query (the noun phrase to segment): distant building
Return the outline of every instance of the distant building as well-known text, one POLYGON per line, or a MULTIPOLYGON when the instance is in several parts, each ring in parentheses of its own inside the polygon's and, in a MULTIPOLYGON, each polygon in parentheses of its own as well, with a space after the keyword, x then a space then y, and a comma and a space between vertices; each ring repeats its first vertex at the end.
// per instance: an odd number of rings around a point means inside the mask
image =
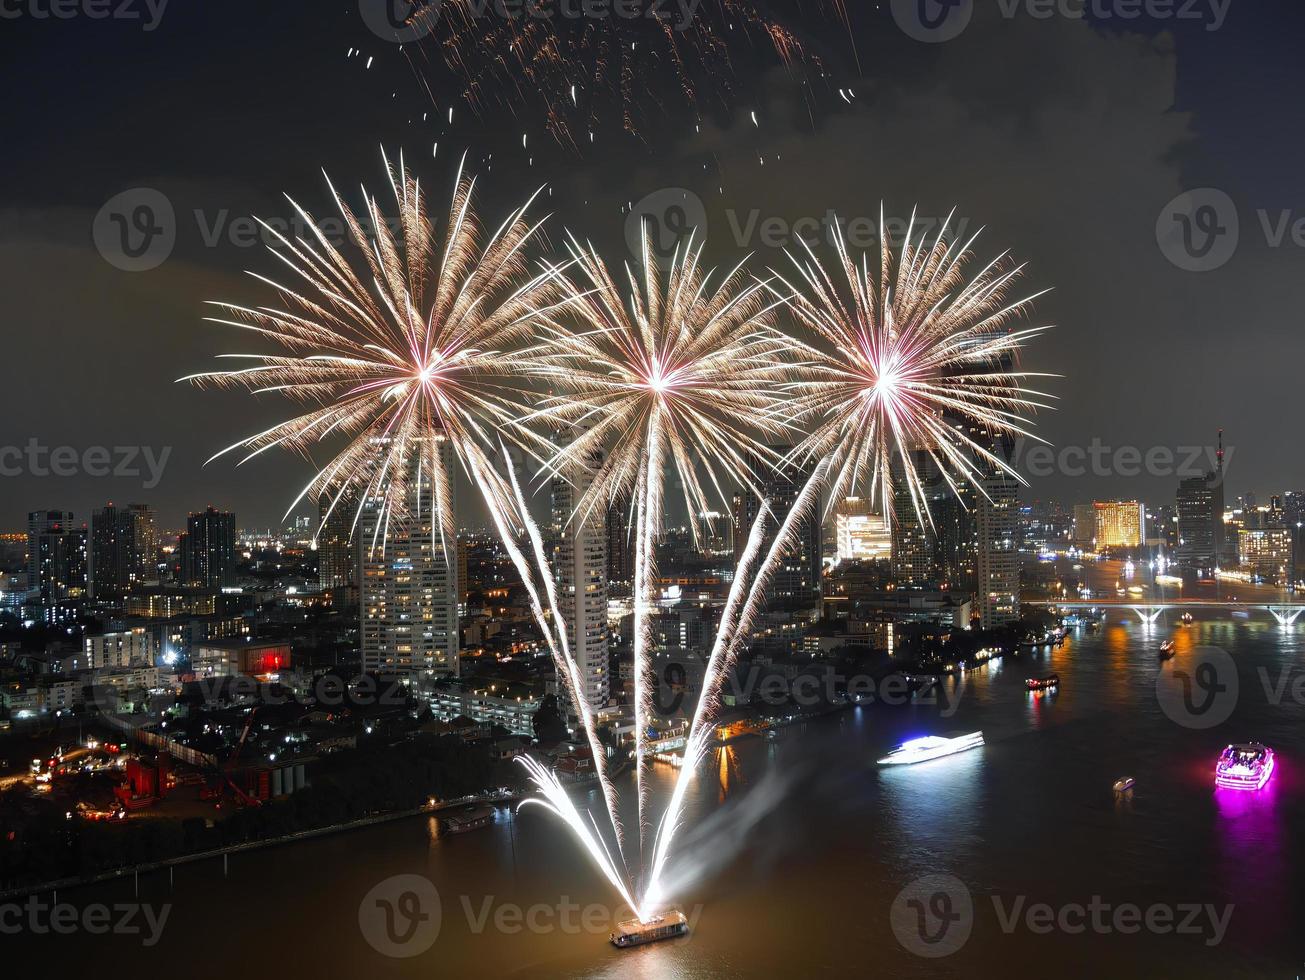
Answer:
POLYGON ((1073 510, 1073 545, 1081 550, 1088 551, 1094 548, 1096 540, 1096 515, 1095 504, 1075 504, 1073 510))
POLYGON ((158 544, 154 513, 147 505, 134 504, 122 509, 111 503, 92 513, 90 532, 90 562, 89 575, 91 595, 99 601, 120 601, 132 589, 157 578, 158 544))
MULTIPOLYGON (((432 481, 419 478, 420 453, 415 451, 406 459, 401 510, 385 512, 381 498, 370 498, 363 503, 355 536, 360 572, 362 668, 371 673, 408 676, 423 675, 456 675, 459 671, 459 587, 457 579, 457 540, 442 540, 432 481)), ((451 444, 437 436, 432 451, 440 453, 445 472, 453 473, 455 464, 451 444)), ((451 484, 448 505, 456 510, 456 498, 451 484)))
POLYGON ((996 473, 984 480, 976 497, 976 519, 978 544, 977 565, 977 591, 980 621, 982 629, 992 629, 1019 619, 1019 576, 1020 562, 1017 544, 1018 484, 1014 477, 1004 473, 996 473))
POLYGON ((233 586, 235 582, 236 552, 235 547, 235 515, 228 512, 219 512, 211 506, 201 513, 193 513, 188 517, 187 530, 180 538, 181 576, 183 584, 197 586, 216 591, 233 586))
POLYGON ((1242 529, 1238 535, 1238 547, 1239 563, 1243 571, 1273 583, 1288 583, 1293 557, 1293 530, 1285 527, 1242 529))
POLYGON ((1224 550, 1224 502, 1222 469, 1212 473, 1187 479, 1180 482, 1176 497, 1178 532, 1177 556, 1180 562, 1188 567, 1211 572, 1218 567, 1224 550))
POLYGON ((892 551, 892 537, 883 516, 871 513, 870 502, 866 498, 848 497, 835 507, 834 524, 837 557, 840 562, 890 559, 892 551))
POLYGON ((317 550, 320 588, 326 592, 346 591, 357 584, 357 550, 353 545, 351 539, 356 511, 347 500, 335 500, 334 496, 324 495, 319 501, 319 519, 315 538, 317 550))
POLYGON ((41 610, 41 618, 48 623, 58 622, 70 616, 75 607, 85 600, 88 590, 87 528, 72 526, 73 514, 56 510, 29 513, 28 562, 29 583, 41 610))
POLYGON ((191 652, 192 669, 198 677, 260 676, 291 669, 291 647, 288 641, 260 641, 237 638, 231 639, 208 640, 196 643, 191 652))
POLYGON ((1134 548, 1144 544, 1146 523, 1144 506, 1136 501, 1117 501, 1113 502, 1094 502, 1093 507, 1095 518, 1095 542, 1098 549, 1111 547, 1134 548))
MULTIPOLYGON (((768 602, 801 606, 817 604, 819 596, 823 563, 822 538, 822 522, 818 499, 800 522, 794 544, 783 551, 767 591, 768 602)), ((754 479, 771 505, 773 529, 787 517, 814 470, 814 464, 790 462, 777 469, 767 462, 756 459, 752 465, 754 479)), ((745 488, 733 497, 734 554, 736 563, 740 560, 760 509, 760 499, 751 489, 745 488)), ((770 446, 775 457, 782 458, 792 451, 792 446, 770 446)), ((764 545, 767 549, 775 536, 770 533, 764 545)))
POLYGON ((634 577, 634 550, 631 529, 631 501, 628 496, 623 496, 608 505, 606 515, 607 545, 607 575, 609 586, 618 585, 628 588, 632 585, 634 577))

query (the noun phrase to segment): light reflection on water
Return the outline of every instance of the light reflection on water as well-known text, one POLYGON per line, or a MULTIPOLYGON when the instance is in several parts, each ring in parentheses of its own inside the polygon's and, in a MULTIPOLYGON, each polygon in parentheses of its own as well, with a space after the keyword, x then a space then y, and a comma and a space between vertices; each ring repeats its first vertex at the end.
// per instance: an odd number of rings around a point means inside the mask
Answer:
MULTIPOLYGON (((565 831, 540 810, 499 810, 493 827, 448 837, 428 817, 232 858, 227 878, 219 861, 179 868, 171 890, 166 873, 141 878, 141 901, 174 901, 173 925, 155 950, 131 950, 133 975, 170 978, 183 960, 191 976, 230 976, 230 962, 193 956, 193 942, 220 921, 226 945, 246 952, 249 977, 276 974, 287 935, 312 938, 295 944, 296 973, 376 977, 503 976, 623 978, 778 977, 874 970, 884 976, 1033 976, 1054 969, 1069 976, 1294 976, 1305 950, 1295 925, 1305 912, 1298 827, 1305 826, 1301 760, 1305 758, 1305 708, 1291 701, 1269 706, 1259 671, 1300 670, 1301 631, 1283 634, 1273 625, 1211 619, 1173 630, 1180 664, 1196 644, 1218 644, 1232 651, 1240 673, 1242 697, 1230 721, 1208 732, 1184 729, 1166 718, 1154 698, 1158 642, 1170 633, 1112 621, 1101 634, 1074 633, 1061 648, 1042 649, 968 673, 935 704, 860 707, 786 730, 778 740, 747 739, 710 754, 688 800, 684 860, 712 868, 675 898, 699 924, 690 940, 619 952, 606 943, 606 928, 579 934, 479 931, 469 926, 467 909, 570 901, 611 907, 611 895, 565 831), (1215 949, 1179 936, 1006 935, 995 924, 990 896, 1023 896, 1030 902, 1109 901, 1234 904, 1226 942, 1215 949), (896 892, 915 877, 939 872, 958 876, 975 895, 976 931, 965 948, 943 963, 920 960, 900 948, 886 921, 896 892), (438 885, 443 903, 442 935, 431 952, 409 960, 380 959, 358 935, 358 903, 378 881, 397 873, 423 873, 438 885), (1253 738, 1275 747, 1279 771, 1263 794, 1214 791, 1212 764, 1225 743, 1253 738), (983 730, 985 747, 916 767, 878 769, 873 761, 912 736, 983 730), (770 787, 782 773, 784 793, 729 850, 718 835, 693 833, 722 811, 721 823, 770 787), (1063 684, 1055 696, 1030 697, 1024 679, 1055 671, 1063 684), (1138 779, 1130 798, 1116 799, 1111 784, 1125 774, 1138 779)), ((52 970, 98 951, 73 936, 45 954, 52 970)), ((131 882, 80 891, 89 902, 131 898, 131 882)), ((654 799, 669 793, 674 770, 654 767, 654 799)), ((634 787, 628 778, 619 786, 631 827, 634 787)))

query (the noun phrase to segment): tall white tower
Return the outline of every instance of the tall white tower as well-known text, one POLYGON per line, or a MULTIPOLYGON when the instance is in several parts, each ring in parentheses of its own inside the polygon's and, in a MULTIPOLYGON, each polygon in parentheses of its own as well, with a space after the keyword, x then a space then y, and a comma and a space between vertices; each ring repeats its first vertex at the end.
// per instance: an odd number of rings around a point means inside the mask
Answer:
MULTIPOLYGON (((435 495, 429 479, 429 467, 419 475, 419 454, 415 451, 409 460, 403 505, 387 514, 378 498, 365 500, 354 538, 358 549, 362 662, 364 671, 410 677, 459 674, 457 540, 441 541, 439 516, 435 511, 435 495)), ((446 473, 454 474, 452 445, 439 436, 434 451, 439 453, 446 473)), ((449 506, 454 505, 451 480, 449 506)))
POLYGON ((602 453, 596 450, 559 474, 552 484, 553 522, 559 533, 554 562, 560 613, 566 623, 571 653, 579 667, 586 697, 592 709, 606 706, 610 697, 609 652, 607 633, 607 507, 595 506, 587 515, 577 513, 577 505, 602 465, 602 453))

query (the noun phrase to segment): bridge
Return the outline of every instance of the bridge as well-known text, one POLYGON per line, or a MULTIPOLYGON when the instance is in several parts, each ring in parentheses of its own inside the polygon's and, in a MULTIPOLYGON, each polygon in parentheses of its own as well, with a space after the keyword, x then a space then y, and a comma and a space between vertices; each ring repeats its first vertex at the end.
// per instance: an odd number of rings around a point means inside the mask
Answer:
POLYGON ((1178 598, 1169 600, 1106 599, 1071 601, 1031 601, 1023 604, 1051 609, 1086 610, 1113 608, 1129 609, 1135 613, 1146 627, 1153 627, 1162 613, 1170 609, 1220 609, 1246 611, 1265 610, 1272 614, 1282 628, 1287 629, 1294 625, 1305 610, 1305 602, 1259 601, 1228 601, 1178 598))

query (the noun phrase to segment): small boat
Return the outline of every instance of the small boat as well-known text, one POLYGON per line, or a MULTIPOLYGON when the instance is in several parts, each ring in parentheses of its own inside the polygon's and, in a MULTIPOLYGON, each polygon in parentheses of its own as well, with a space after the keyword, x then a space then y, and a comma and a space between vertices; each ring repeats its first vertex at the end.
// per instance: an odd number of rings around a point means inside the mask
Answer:
POLYGON ((1275 767, 1275 759, 1273 750, 1257 742, 1228 745, 1217 760, 1215 771, 1216 786, 1229 789, 1254 791, 1263 788, 1271 778, 1275 767))
POLYGON ((968 734, 950 737, 934 736, 927 736, 910 740, 902 744, 888 755, 878 760, 878 765, 910 765, 929 761, 984 746, 984 740, 981 731, 968 734))
POLYGON ((1113 783, 1113 789, 1116 794, 1124 794, 1132 791, 1135 785, 1135 781, 1134 777, 1123 777, 1113 783))
POLYGON ((765 736, 767 739, 774 740, 778 739, 779 735, 778 731, 772 728, 767 730, 765 736))
POLYGON ((1029 691, 1036 692, 1058 689, 1060 680, 1057 674, 1053 673, 1042 677, 1030 678, 1026 679, 1026 686, 1029 691))
POLYGON ((490 807, 469 807, 457 813, 444 817, 442 821, 444 832, 451 834, 463 833, 493 824, 495 819, 495 810, 490 807))
POLYGON ((1194 620, 1193 615, 1189 612, 1184 612, 1180 618, 1180 621, 1183 626, 1187 626, 1192 624, 1194 620))
POLYGON ((619 922, 615 931, 610 934, 610 942, 619 948, 626 948, 687 935, 689 931, 687 919, 679 909, 671 909, 644 922, 636 919, 619 922))
POLYGON ((1175 642, 1171 639, 1163 642, 1160 647, 1159 652, 1159 656, 1161 660, 1167 660, 1172 658, 1175 654, 1175 642))
POLYGON ((1095 620, 1088 621, 1087 628, 1089 633, 1095 633, 1100 631, 1100 623, 1095 620))

